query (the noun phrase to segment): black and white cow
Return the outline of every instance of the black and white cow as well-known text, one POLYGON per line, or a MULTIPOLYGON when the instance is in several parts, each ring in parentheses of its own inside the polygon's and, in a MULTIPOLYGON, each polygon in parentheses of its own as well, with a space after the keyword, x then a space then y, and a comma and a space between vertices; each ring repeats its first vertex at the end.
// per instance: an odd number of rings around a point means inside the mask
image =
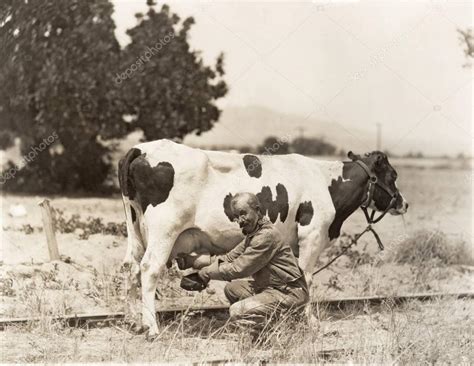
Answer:
MULTIPOLYGON (((362 160, 376 176, 397 194, 395 205, 389 212, 393 214, 402 214, 406 212, 408 205, 396 187, 397 174, 382 152, 372 152, 362 157, 350 153, 351 162, 319 161, 296 154, 273 156, 226 153, 196 149, 167 140, 160 140, 137 145, 129 151, 119 164, 119 177, 125 210, 128 235, 128 246, 123 265, 132 271, 132 277, 140 277, 142 288, 142 324, 148 328, 149 336, 155 336, 159 330, 156 323, 154 297, 160 274, 170 260, 183 253, 230 250, 243 239, 243 234, 233 220, 230 205, 232 195, 242 191, 255 193, 261 201, 263 212, 277 227, 298 256, 300 266, 305 272, 309 281, 319 255, 331 241, 339 236, 342 224, 368 197, 368 175, 354 160, 362 160)), ((383 190, 375 189, 373 196, 373 208, 383 212, 389 204, 390 198, 383 190)))

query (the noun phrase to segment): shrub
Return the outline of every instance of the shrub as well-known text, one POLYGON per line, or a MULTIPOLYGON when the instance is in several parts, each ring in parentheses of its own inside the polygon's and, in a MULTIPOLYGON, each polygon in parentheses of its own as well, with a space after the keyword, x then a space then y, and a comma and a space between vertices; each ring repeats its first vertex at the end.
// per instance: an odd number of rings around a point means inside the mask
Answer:
POLYGON ((75 214, 68 219, 64 217, 63 211, 56 209, 54 213, 54 218, 56 229, 62 233, 72 233, 79 229, 79 238, 83 240, 88 239, 90 235, 97 234, 120 236, 126 236, 127 234, 125 222, 119 223, 110 222, 104 223, 101 218, 88 217, 85 221, 81 219, 79 215, 75 214))
POLYGON ((396 263, 410 264, 419 266, 423 266, 429 264, 448 265, 462 264, 473 265, 474 261, 466 243, 462 240, 454 241, 449 239, 444 233, 437 231, 420 230, 404 240, 396 247, 392 255, 392 261, 396 263))

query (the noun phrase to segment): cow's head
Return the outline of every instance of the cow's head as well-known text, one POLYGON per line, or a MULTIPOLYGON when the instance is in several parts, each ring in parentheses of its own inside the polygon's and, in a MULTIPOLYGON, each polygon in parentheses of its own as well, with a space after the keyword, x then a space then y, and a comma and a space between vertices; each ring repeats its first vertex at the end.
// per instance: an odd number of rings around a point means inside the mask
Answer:
MULTIPOLYGON (((389 162, 387 156, 383 152, 375 151, 362 156, 355 154, 350 151, 347 156, 353 161, 360 160, 365 163, 372 173, 377 177, 377 181, 386 186, 389 190, 395 194, 395 201, 392 208, 388 212, 393 215, 398 215, 406 213, 408 208, 408 204, 397 188, 396 181, 398 176, 396 171, 389 162)), ((370 208, 380 211, 385 211, 390 204, 392 198, 389 193, 379 185, 375 184, 370 208)), ((369 193, 367 192, 365 199, 367 199, 369 193)))

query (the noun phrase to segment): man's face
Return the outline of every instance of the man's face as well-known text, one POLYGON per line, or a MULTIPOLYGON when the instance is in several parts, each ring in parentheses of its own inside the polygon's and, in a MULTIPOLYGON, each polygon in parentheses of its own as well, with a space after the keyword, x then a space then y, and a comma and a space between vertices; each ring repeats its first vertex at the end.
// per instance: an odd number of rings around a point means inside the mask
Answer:
POLYGON ((243 234, 247 235, 255 230, 258 221, 260 217, 258 210, 258 208, 253 208, 247 203, 245 199, 236 198, 232 203, 232 208, 234 216, 234 221, 237 222, 242 230, 243 234))

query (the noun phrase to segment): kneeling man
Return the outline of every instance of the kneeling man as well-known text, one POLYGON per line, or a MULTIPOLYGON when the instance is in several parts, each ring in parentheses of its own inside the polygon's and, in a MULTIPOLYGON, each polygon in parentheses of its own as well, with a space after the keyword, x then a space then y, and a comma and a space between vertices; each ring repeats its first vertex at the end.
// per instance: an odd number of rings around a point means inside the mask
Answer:
MULTIPOLYGON (((260 203, 257 197, 250 193, 238 193, 232 198, 231 207, 235 219, 246 238, 229 253, 213 258, 213 263, 199 270, 199 277, 206 282, 212 279, 217 280, 231 281, 224 289, 225 295, 231 304, 230 311, 231 319, 251 318, 261 320, 281 311, 296 310, 302 310, 309 298, 307 285, 303 274, 297 264, 297 260, 288 244, 282 241, 281 234, 268 219, 263 216, 260 210, 260 203), (251 276, 253 280, 240 280, 251 276)), ((195 263, 195 267, 199 267, 203 264, 195 263)))

